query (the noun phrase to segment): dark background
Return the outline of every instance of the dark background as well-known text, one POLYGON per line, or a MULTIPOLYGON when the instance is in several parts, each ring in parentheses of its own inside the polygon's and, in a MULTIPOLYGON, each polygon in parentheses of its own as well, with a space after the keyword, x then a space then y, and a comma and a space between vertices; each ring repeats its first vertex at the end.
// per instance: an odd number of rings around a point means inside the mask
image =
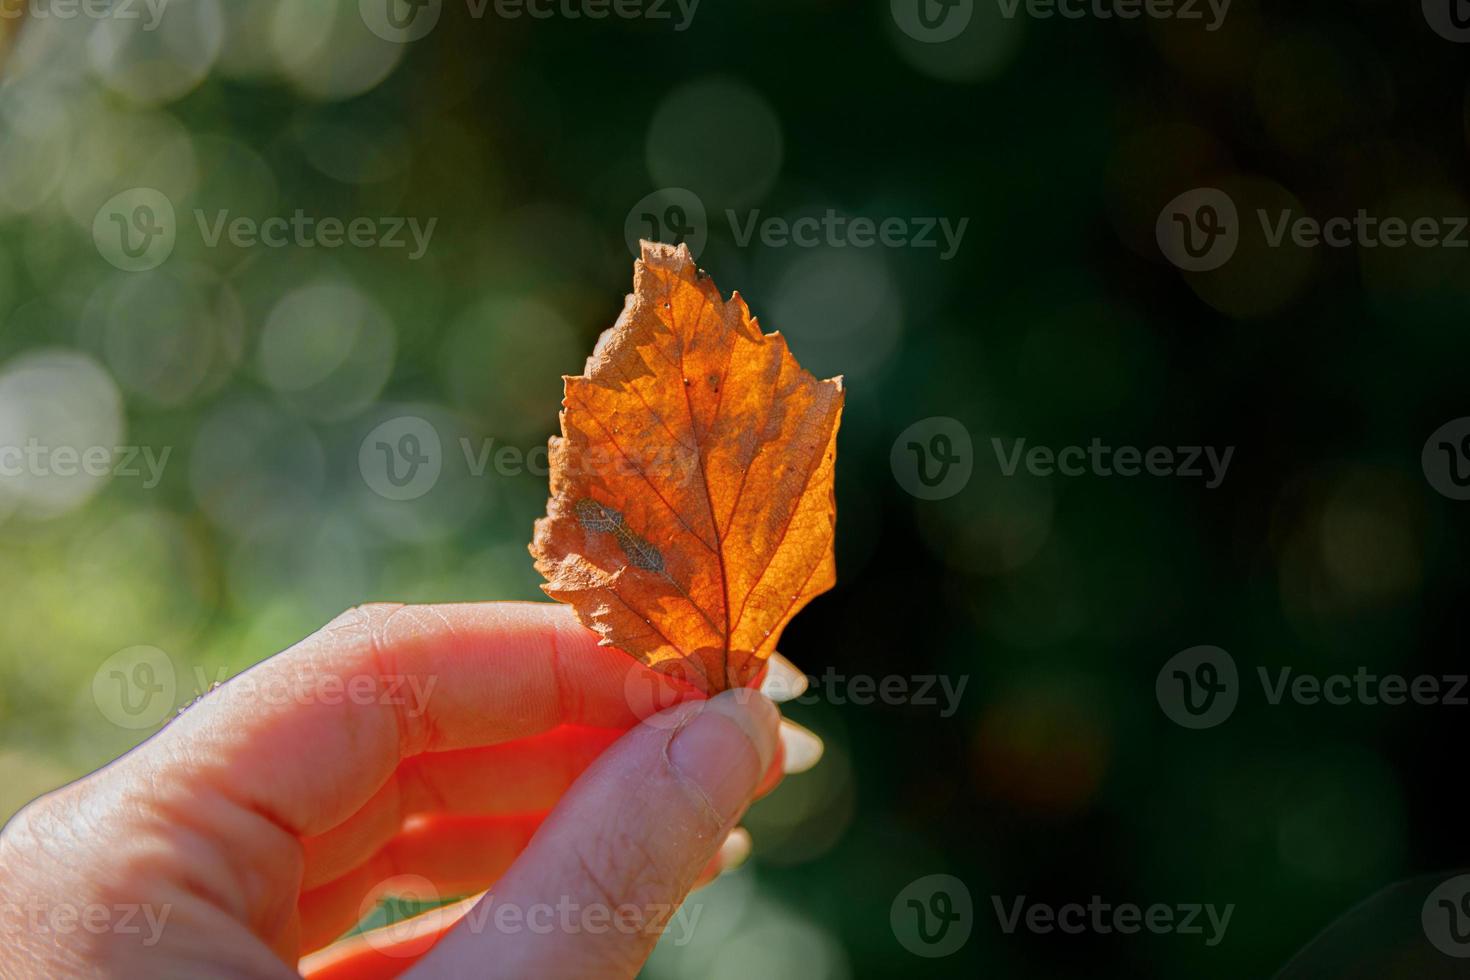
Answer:
MULTIPOLYGON (((460 434, 530 451, 555 430, 562 373, 575 373, 630 289, 629 208, 661 186, 692 189, 708 211, 702 265, 819 375, 846 374, 849 396, 838 453, 839 585, 794 620, 780 649, 808 674, 966 680, 956 713, 910 700, 858 706, 824 694, 787 709, 827 741, 826 759, 751 812, 752 863, 709 890, 697 940, 656 953, 649 976, 1268 976, 1348 909, 1392 883, 1468 864, 1459 806, 1464 706, 1269 704, 1255 672, 1445 674, 1465 671, 1465 503, 1436 492, 1420 466, 1426 439, 1466 410, 1470 248, 1265 248, 1252 209, 1332 215, 1466 216, 1466 48, 1434 33, 1416 3, 1233 3, 1217 32, 1196 21, 1004 18, 984 0, 958 40, 928 45, 902 33, 887 3, 702 0, 687 31, 668 21, 472 18, 454 1, 429 37, 401 47, 365 32, 355 3, 175 3, 158 33, 110 57, 92 25, 28 25, 0 98, 0 416, 66 418, 76 432, 174 451, 157 488, 119 478, 77 491, 48 480, 0 480, 0 807, 3 813, 118 754, 148 733, 110 725, 92 692, 99 663, 139 643, 163 650, 179 668, 179 704, 200 677, 238 672, 359 601, 537 598, 526 542, 547 490, 536 473, 467 475, 453 442, 460 434), (430 250, 204 248, 189 212, 438 217, 430 250), (992 904, 1032 901, 1235 905, 1223 943, 1197 936, 1003 933, 992 904), (726 211, 969 220, 958 254, 945 262, 937 249, 738 244, 726 211), (1037 446, 1235 447, 1226 478, 1003 475, 991 439, 1037 446), (426 497, 396 504, 370 493, 356 462, 365 433, 404 413, 428 416, 446 439, 445 474, 426 497), (90 226, 104 200, 133 185, 159 188, 179 210, 179 245, 159 270, 122 273, 98 256, 90 226), (1153 237, 1159 210, 1180 192, 1221 187, 1241 209, 1241 247, 1220 270, 1185 274, 1168 263, 1153 237), (1239 708, 1218 728, 1185 730, 1161 711, 1153 685, 1165 660, 1203 643, 1229 650, 1242 676, 1239 708), (952 417, 971 435, 973 476, 954 496, 924 501, 904 491, 889 452, 911 424, 952 417), (922 960, 904 948, 900 890, 933 873, 960 878, 973 902, 973 933, 958 953, 922 960), (376 313, 318 302, 282 315, 281 298, 324 281, 344 286, 376 313), (55 370, 92 394, 15 383, 57 347, 76 353, 55 370)), ((1354 931, 1387 963, 1421 939, 1414 900, 1354 931)))

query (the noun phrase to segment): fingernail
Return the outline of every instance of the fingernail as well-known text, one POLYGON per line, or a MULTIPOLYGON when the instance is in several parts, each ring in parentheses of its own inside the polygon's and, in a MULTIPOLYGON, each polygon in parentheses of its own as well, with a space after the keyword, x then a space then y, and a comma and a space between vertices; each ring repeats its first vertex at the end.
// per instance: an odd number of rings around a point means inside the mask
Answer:
POLYGON ((821 738, 809 729, 783 718, 780 724, 779 737, 783 750, 783 770, 787 775, 805 772, 815 766, 823 756, 825 747, 821 738))
POLYGON ((761 683, 760 690, 774 702, 779 704, 787 702, 799 697, 808 689, 808 680, 805 674, 799 670, 786 658, 779 653, 773 653, 769 658, 767 672, 761 683))
POLYGON ((731 820, 748 801, 762 776, 770 766, 776 749, 779 712, 768 698, 758 692, 747 689, 736 689, 724 692, 702 703, 694 717, 676 733, 668 750, 671 763, 686 778, 701 790, 717 813, 731 820), (742 745, 747 745, 755 753, 757 765, 753 770, 742 745))
POLYGON ((721 874, 731 872, 744 864, 751 854, 753 843, 750 835, 743 827, 736 827, 730 833, 721 847, 719 854, 720 870, 721 874))

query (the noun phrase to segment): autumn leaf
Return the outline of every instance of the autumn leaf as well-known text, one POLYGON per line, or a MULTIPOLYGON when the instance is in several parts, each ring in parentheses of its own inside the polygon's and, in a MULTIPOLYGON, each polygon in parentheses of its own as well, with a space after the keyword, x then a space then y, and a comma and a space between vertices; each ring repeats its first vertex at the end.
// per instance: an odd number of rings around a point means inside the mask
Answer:
POLYGON ((601 336, 581 376, 565 377, 560 437, 550 439, 550 496, 546 517, 537 521, 531 550, 549 596, 573 605, 580 620, 609 644, 708 693, 751 683, 776 647, 783 627, 801 607, 835 583, 833 482, 836 438, 845 393, 841 378, 819 381, 799 366, 779 333, 764 334, 737 291, 726 302, 711 279, 696 266, 687 248, 643 242, 631 294, 617 323, 601 336))

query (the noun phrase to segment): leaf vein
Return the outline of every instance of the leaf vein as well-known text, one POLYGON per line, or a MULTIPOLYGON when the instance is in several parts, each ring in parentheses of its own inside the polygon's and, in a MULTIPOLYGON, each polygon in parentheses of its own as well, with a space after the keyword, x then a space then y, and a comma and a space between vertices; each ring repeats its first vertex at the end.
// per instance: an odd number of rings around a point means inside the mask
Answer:
POLYGON ((778 537, 768 554, 762 570, 742 599, 742 605, 735 621, 734 629, 738 629, 748 608, 750 597, 763 580, 790 531, 796 514, 800 509, 801 503, 810 488, 812 479, 820 468, 821 459, 826 447, 825 443, 819 445, 814 461, 806 476, 799 494, 795 497, 795 501, 778 537))

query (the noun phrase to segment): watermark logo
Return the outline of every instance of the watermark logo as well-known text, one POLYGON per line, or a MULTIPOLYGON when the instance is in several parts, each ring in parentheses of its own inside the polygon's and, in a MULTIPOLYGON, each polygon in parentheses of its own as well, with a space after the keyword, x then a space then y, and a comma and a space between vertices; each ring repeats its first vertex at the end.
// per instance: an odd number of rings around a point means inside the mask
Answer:
POLYGON ((364 23, 373 34, 386 41, 405 44, 419 40, 428 35, 438 24, 442 11, 443 0, 359 0, 359 12, 364 23))
POLYGON ((92 699, 105 719, 123 729, 138 730, 153 728, 162 722, 173 710, 177 689, 177 672, 172 661, 164 651, 152 646, 140 645, 118 651, 103 662, 94 675, 92 683, 92 699))
POLYGON ((1461 43, 1470 42, 1470 3, 1465 0, 1422 0, 1422 9, 1426 22, 1435 33, 1452 42, 1461 43))
POLYGON ((899 485, 914 497, 925 500, 939 500, 954 496, 967 486, 973 472, 974 454, 970 433, 962 423, 951 417, 930 417, 914 423, 900 433, 890 450, 890 466, 899 485))
POLYGON ((910 37, 922 43, 942 43, 958 37, 970 23, 974 13, 974 0, 891 0, 890 5, 892 17, 899 28, 910 37))
POLYGON ((358 459, 360 472, 369 488, 387 500, 401 501, 416 499, 429 492, 438 481, 442 469, 443 457, 442 446, 438 432, 430 422, 420 416, 399 416, 379 424, 361 442, 358 459))
POLYGON ((138 187, 123 191, 109 199, 95 214, 92 229, 94 243, 104 259, 120 270, 132 272, 147 271, 158 267, 171 255, 175 245, 177 230, 175 213, 172 203, 164 194, 152 188, 138 187))
POLYGON ((1210 271, 1224 265, 1233 255, 1239 243, 1240 227, 1237 209, 1232 199, 1224 192, 1215 188, 1197 188, 1178 195, 1163 208, 1156 222, 1156 239, 1162 252, 1171 263, 1184 271, 1210 271))
POLYGON ((640 240, 650 240, 672 245, 686 244, 696 260, 704 248, 708 237, 707 215, 703 202, 693 191, 680 187, 671 187, 653 191, 639 200, 629 211, 625 219, 624 236, 631 253, 636 257, 641 255, 640 240))
POLYGON ((1470 874, 1453 877, 1443 882, 1427 896, 1421 911, 1421 922, 1426 938, 1441 952, 1448 956, 1461 959, 1470 958, 1470 874))
POLYGON ((967 887, 959 878, 945 874, 934 874, 917 879, 903 888, 893 900, 890 910, 890 924, 897 941, 912 954, 925 958, 938 958, 954 954, 967 942, 973 927, 973 903, 967 887))
POLYGON ((1221 648, 1203 645, 1182 651, 1168 660, 1156 677, 1155 692, 1160 707, 1171 720, 1185 728, 1204 729, 1215 727, 1229 718, 1236 708, 1240 692, 1238 672, 1233 658, 1221 648))
MULTIPOLYGON (((362 934, 369 946, 380 954, 395 958, 417 958, 427 952, 438 938, 438 933, 422 931, 419 927, 422 923, 411 918, 394 918, 384 927, 365 930, 362 934)), ((419 907, 438 906, 443 902, 443 897, 431 881, 420 875, 405 873, 388 878, 364 896, 359 909, 359 921, 366 919, 376 911, 381 898, 390 897, 397 902, 419 907)))
MULTIPOLYGON (((704 697, 700 692, 704 682, 698 671, 687 661, 665 662, 658 671, 636 663, 631 664, 624 680, 625 701, 636 717, 644 724, 654 728, 670 730, 682 727, 703 709, 704 697), (691 704, 696 706, 683 712, 672 712, 667 710, 681 704, 691 704)), ((734 698, 744 700, 755 696, 756 691, 748 688, 731 688, 734 698)))
POLYGON ((1421 461, 1424 474, 1430 486, 1445 497, 1455 500, 1470 500, 1470 415, 1445 423, 1428 438, 1422 450, 1421 461))

